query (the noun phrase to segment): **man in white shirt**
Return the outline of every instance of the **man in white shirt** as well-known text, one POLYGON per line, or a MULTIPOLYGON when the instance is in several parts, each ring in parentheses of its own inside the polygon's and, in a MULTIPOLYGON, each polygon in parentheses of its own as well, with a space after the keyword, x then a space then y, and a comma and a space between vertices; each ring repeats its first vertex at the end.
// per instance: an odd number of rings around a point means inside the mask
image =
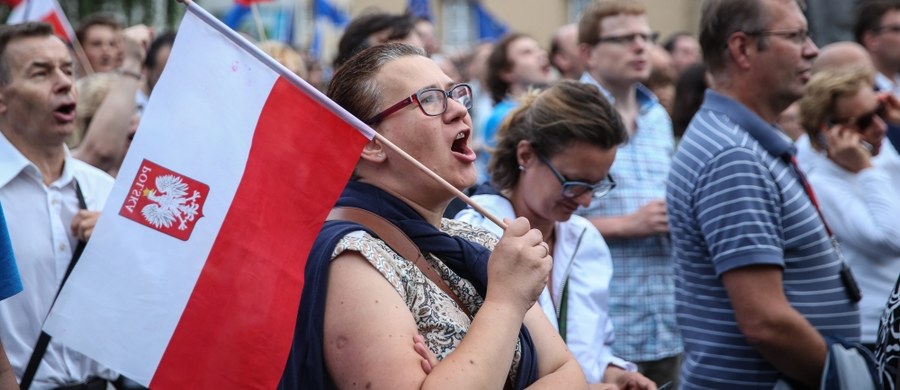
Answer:
MULTIPOLYGON (((63 141, 74 131, 75 95, 73 88, 73 64, 66 45, 53 34, 50 26, 42 23, 25 23, 0 27, 0 157, 0 201, 4 206, 13 248, 24 289, 22 293, 0 302, 0 336, 17 378, 21 381, 41 331, 41 327, 50 309, 79 241, 87 240, 114 181, 103 172, 71 157, 63 141)), ((32 388, 43 389, 88 383, 90 388, 106 386, 105 382, 119 376, 87 357, 51 341, 37 369, 32 388)))

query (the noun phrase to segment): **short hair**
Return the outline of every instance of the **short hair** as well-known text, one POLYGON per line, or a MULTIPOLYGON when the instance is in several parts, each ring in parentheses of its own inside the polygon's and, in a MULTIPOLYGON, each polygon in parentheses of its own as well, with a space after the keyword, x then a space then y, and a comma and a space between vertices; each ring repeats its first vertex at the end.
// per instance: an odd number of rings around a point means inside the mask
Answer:
POLYGON ((562 50, 562 46, 560 40, 559 34, 554 34, 551 40, 550 45, 550 49, 548 53, 549 62, 555 69, 559 70, 554 59, 562 50))
POLYGON ((521 105, 508 116, 498 131, 498 143, 492 154, 489 167, 492 184, 498 189, 503 190, 513 188, 519 180, 517 147, 521 140, 528 141, 536 153, 547 158, 551 158, 576 143, 584 143, 604 149, 610 149, 624 143, 627 138, 626 130, 617 112, 594 85, 582 83, 572 80, 565 80, 541 92, 532 91, 522 99, 521 105))
POLYGON ((863 37, 868 32, 876 32, 880 26, 882 17, 888 12, 894 10, 900 10, 900 1, 894 0, 874 0, 868 1, 861 1, 857 10, 856 20, 853 28, 855 38, 858 43, 863 44, 863 37))
POLYGON ((362 121, 366 120, 376 115, 379 108, 382 104, 382 95, 384 87, 376 83, 375 79, 382 67, 386 64, 405 56, 426 56, 422 49, 402 43, 390 43, 371 47, 360 52, 350 58, 337 70, 332 78, 326 93, 329 98, 362 121))
POLYGON ((173 31, 169 31, 157 36, 150 44, 143 64, 146 69, 155 69, 158 65, 156 56, 159 51, 166 47, 172 47, 176 38, 176 33, 173 31))
POLYGON ((112 72, 99 72, 80 78, 76 83, 76 87, 78 94, 76 109, 75 130, 66 142, 69 147, 76 147, 83 140, 92 119, 97 110, 104 100, 108 93, 110 88, 117 80, 117 75, 112 72))
POLYGON ((81 42, 84 42, 88 30, 94 26, 107 26, 115 30, 122 30, 122 24, 116 16, 110 13, 101 12, 89 15, 82 19, 81 22, 75 32, 77 40, 81 42))
MULTIPOLYGON (((769 12, 761 0, 748 1, 744 0, 708 0, 703 4, 701 17, 699 41, 704 60, 710 72, 714 74, 720 73, 725 70, 728 64, 728 55, 727 51, 728 41, 733 33, 740 31, 764 31, 770 20, 769 12)), ((760 46, 764 46, 763 41, 759 40, 760 46)))
POLYGON ((52 36, 54 33, 52 26, 46 23, 38 22, 28 22, 24 23, 9 25, 0 25, 0 86, 6 86, 10 81, 11 77, 11 73, 10 65, 6 57, 6 50, 9 43, 18 39, 33 37, 41 37, 52 36))
POLYGON ((832 71, 828 70, 817 73, 811 78, 807 85, 806 92, 799 102, 799 113, 801 125, 809 136, 810 141, 816 148, 820 149, 825 145, 821 145, 817 136, 821 128, 835 111, 837 100, 842 97, 848 97, 865 88, 871 89, 874 84, 874 71, 869 68, 855 66, 832 71))
POLYGON ((387 31, 386 41, 398 40, 406 37, 414 31, 416 19, 410 14, 394 14, 379 11, 359 16, 350 21, 338 43, 338 52, 333 62, 333 66, 337 68, 354 55, 371 46, 381 42, 371 42, 370 38, 377 33, 387 31))
POLYGON ((514 65, 509 55, 509 48, 515 41, 528 36, 520 33, 509 33, 503 37, 494 47, 487 61, 487 72, 485 80, 492 99, 496 104, 504 99, 510 87, 510 83, 504 80, 502 76, 504 72, 510 71, 514 65))
MULTIPOLYGON (((706 0, 702 7, 699 41, 704 60, 713 76, 725 70, 728 64, 728 56, 727 49, 728 41, 732 34, 739 31, 750 32, 764 31, 771 20, 771 16, 763 0, 748 1, 744 0, 706 0)), ((757 47, 761 50, 765 50, 769 44, 764 35, 757 42, 757 47)), ((805 0, 793 0, 802 10, 806 9, 805 0)))
POLYGON ((635 0, 595 0, 584 9, 581 17, 578 23, 578 42, 592 46, 599 43, 602 20, 610 16, 623 15, 642 15, 646 14, 646 7, 641 3, 635 0))
POLYGON ((692 38, 693 37, 689 32, 680 31, 672 34, 663 42, 662 46, 667 52, 672 53, 675 49, 675 47, 679 39, 686 37, 692 38))

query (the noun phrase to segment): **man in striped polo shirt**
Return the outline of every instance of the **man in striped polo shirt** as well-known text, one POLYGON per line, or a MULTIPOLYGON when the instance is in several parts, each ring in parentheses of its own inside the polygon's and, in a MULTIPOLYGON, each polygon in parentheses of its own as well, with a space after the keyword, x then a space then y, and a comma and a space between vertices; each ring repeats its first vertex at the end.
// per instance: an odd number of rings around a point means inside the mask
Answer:
POLYGON ((682 369, 682 389, 715 388, 743 389, 770 388, 781 378, 803 387, 818 387, 826 355, 825 335, 857 341, 860 327, 857 306, 841 276, 842 264, 792 162, 794 147, 773 124, 778 113, 803 95, 817 47, 808 37, 807 22, 797 0, 707 0, 703 6, 700 40, 706 62, 715 80, 715 90, 707 91, 703 106, 693 119, 675 155, 667 187, 667 201, 676 267, 676 312, 685 347, 682 369))

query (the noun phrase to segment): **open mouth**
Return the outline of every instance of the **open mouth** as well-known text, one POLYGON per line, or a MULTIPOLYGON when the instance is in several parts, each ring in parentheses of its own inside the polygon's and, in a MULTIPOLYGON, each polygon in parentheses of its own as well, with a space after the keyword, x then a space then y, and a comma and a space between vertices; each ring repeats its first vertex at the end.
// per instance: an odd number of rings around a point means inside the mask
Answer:
POLYGON ((57 107, 53 112, 54 117, 60 122, 64 123, 69 122, 73 122, 75 118, 76 103, 69 103, 67 104, 63 104, 57 107))
POLYGON ((472 130, 463 130, 458 133, 451 146, 451 151, 459 157, 466 161, 473 162, 475 159, 475 154, 473 150, 468 146, 468 141, 472 130))

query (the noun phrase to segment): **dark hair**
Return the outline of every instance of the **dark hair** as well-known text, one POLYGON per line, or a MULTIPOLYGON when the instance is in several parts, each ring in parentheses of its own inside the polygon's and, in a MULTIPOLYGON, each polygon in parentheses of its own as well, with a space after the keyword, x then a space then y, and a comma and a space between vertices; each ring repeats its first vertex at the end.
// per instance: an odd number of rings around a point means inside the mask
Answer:
POLYGON ((40 22, 28 22, 24 23, 11 25, 0 25, 0 86, 8 84, 11 77, 9 63, 5 55, 8 44, 14 40, 23 38, 52 36, 54 33, 53 28, 48 24, 40 22))
MULTIPOLYGON (((749 1, 745 0, 707 0, 703 3, 700 25, 700 33, 699 40, 704 61, 708 67, 709 72, 715 75, 720 73, 726 69, 728 62, 727 45, 731 35, 738 31, 751 32, 756 32, 765 30, 770 22, 771 16, 767 7, 762 0, 749 1)), ((766 50, 769 42, 764 35, 757 42, 758 50, 766 50)), ((806 6, 805 0, 793 0, 801 10, 805 10, 806 6)))
POLYGON ((883 16, 888 12, 894 10, 900 10, 900 2, 893 0, 878 0, 870 1, 862 0, 857 10, 857 15, 853 31, 855 39, 858 43, 863 44, 864 35, 868 32, 877 32, 883 16))
MULTIPOLYGON (((766 28, 770 18, 768 11, 761 0, 748 1, 744 0, 707 0, 703 5, 701 17, 699 41, 704 60, 710 72, 716 74, 725 70, 728 63, 727 44, 732 34, 739 31, 761 31, 766 28)), ((764 40, 760 39, 759 44, 762 48, 764 40)))
POLYGON ((701 63, 691 65, 684 70, 677 80, 675 88, 675 96, 673 100, 672 115, 673 134, 676 138, 680 138, 684 133, 693 117, 700 107, 704 99, 705 90, 708 88, 706 75, 707 71, 706 65, 701 63))
POLYGON ((335 73, 330 82, 326 95, 339 105, 358 118, 363 121, 375 115, 382 104, 381 98, 383 87, 378 85, 375 81, 375 77, 384 65, 404 56, 426 56, 422 49, 410 45, 399 43, 382 44, 364 50, 348 59, 335 73))
POLYGON ((662 45, 662 46, 667 52, 672 53, 675 49, 676 43, 677 45, 678 40, 684 37, 693 37, 690 33, 682 31, 674 33, 667 38, 662 45))
POLYGON ((511 33, 504 36, 494 47, 487 61, 487 68, 486 83, 492 99, 494 103, 498 103, 504 99, 511 85, 502 78, 504 72, 510 71, 514 65, 509 56, 509 47, 517 40, 528 36, 520 33, 511 33))
POLYGON ((173 31, 169 31, 158 36, 153 40, 148 49, 144 63, 144 67, 148 69, 154 69, 158 66, 156 56, 159 51, 164 48, 173 46, 177 34, 173 31))
POLYGON ((115 30, 119 30, 122 29, 122 24, 115 15, 110 13, 101 12, 89 15, 82 19, 81 22, 75 32, 77 40, 81 42, 85 40, 87 31, 94 26, 108 26, 115 30))
POLYGON ((520 141, 527 140, 539 155, 549 158, 563 152, 574 143, 585 143, 605 149, 610 149, 626 141, 627 137, 626 130, 617 112, 601 94, 596 86, 571 80, 565 80, 541 92, 532 92, 522 99, 521 105, 508 116, 499 129, 497 146, 493 152, 489 166, 492 184, 499 190, 514 188, 519 178, 517 148, 520 141))
POLYGON ((561 43, 560 34, 558 33, 552 37, 550 45, 550 49, 548 55, 549 60, 552 66, 557 69, 561 71, 557 65, 555 59, 558 54, 562 51, 562 47, 561 43))
POLYGON ((340 39, 338 46, 338 52, 333 62, 333 67, 338 68, 351 57, 365 49, 382 42, 373 42, 369 39, 377 33, 387 31, 386 41, 403 39, 414 31, 416 19, 410 14, 392 14, 379 11, 359 16, 349 23, 340 39))

